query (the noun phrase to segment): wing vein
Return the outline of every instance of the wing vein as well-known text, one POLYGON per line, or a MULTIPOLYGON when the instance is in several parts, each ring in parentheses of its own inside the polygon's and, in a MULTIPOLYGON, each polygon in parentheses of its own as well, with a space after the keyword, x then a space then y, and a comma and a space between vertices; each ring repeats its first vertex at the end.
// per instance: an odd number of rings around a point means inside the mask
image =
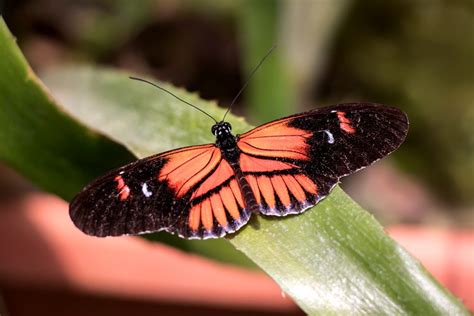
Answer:
MULTIPOLYGON (((162 177, 166 177, 172 173, 173 172, 180 168, 186 164, 190 162, 196 158, 197 158, 202 155, 207 153, 207 151, 203 151, 197 155, 192 157, 179 165, 167 173, 163 175, 162 176, 162 177)), ((213 153, 214 155, 214 150, 213 153)), ((212 155, 211 156, 212 158, 212 155)))
POLYGON ((304 133, 306 134, 294 135, 289 134, 283 135, 274 135, 256 136, 251 136, 245 137, 245 140, 252 139, 269 138, 287 137, 305 137, 310 136, 314 133, 304 133))
MULTIPOLYGON (((243 141, 242 142, 249 146, 254 148, 258 150, 264 151, 275 152, 285 152, 296 153, 304 156, 310 159, 310 157, 305 154, 307 153, 292 150, 282 149, 267 149, 258 147, 248 143, 249 142, 243 141)), ((253 156, 264 157, 266 156, 256 155, 254 153, 253 156)), ((252 154, 242 151, 247 154, 252 155, 252 154)))
MULTIPOLYGON (((194 177, 199 173, 205 169, 210 163, 216 152, 215 150, 214 150, 211 155, 207 162, 200 170, 196 172, 185 181, 183 183, 180 187, 176 192, 178 194, 186 183, 187 183, 194 177)), ((210 171, 206 176, 207 175, 213 171, 210 171)), ((220 162, 219 160, 219 163, 216 165, 218 166, 220 162)))

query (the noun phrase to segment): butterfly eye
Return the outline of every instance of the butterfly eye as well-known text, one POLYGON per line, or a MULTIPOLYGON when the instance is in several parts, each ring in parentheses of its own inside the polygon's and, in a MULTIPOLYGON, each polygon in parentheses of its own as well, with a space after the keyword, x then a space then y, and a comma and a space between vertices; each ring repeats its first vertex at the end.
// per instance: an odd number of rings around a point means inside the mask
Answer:
POLYGON ((217 130, 217 126, 215 125, 213 125, 211 129, 212 134, 215 135, 216 135, 217 130))
POLYGON ((231 125, 229 123, 225 122, 224 125, 225 128, 229 131, 233 130, 232 129, 231 125))

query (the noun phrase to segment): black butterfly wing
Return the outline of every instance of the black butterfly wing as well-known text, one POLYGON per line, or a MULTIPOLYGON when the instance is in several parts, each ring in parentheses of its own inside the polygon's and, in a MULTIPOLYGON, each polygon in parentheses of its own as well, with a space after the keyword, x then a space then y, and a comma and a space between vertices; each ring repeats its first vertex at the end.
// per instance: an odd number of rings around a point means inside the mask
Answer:
POLYGON ((313 135, 308 139, 310 162, 305 167, 309 174, 330 176, 339 178, 353 173, 362 168, 366 167, 397 149, 405 140, 408 130, 408 119, 405 113, 396 108, 378 104, 343 104, 314 111, 291 121, 289 125, 296 128, 313 131, 313 135))
POLYGON ((281 216, 300 213, 317 203, 328 194, 341 177, 348 175, 375 162, 397 149, 404 140, 408 130, 408 120, 406 114, 395 108, 378 104, 353 103, 336 105, 286 117, 260 126, 240 136, 238 144, 241 151, 241 167, 251 187, 263 214, 281 216))
POLYGON ((70 216, 75 225, 86 234, 101 237, 128 234, 137 234, 165 230, 180 235, 187 230, 187 224, 191 208, 189 204, 194 188, 214 171, 222 160, 220 150, 213 144, 187 147, 142 159, 112 171, 89 184, 76 196, 70 204, 70 216))

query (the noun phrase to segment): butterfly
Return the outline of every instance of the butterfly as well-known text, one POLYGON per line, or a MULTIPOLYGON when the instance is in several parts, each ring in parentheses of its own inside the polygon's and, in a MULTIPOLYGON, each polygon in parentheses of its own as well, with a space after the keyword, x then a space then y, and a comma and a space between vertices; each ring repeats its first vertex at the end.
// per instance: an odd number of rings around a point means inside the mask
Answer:
POLYGON ((240 135, 233 135, 231 125, 223 120, 215 123, 211 130, 216 139, 215 143, 180 148, 141 159, 112 171, 90 183, 70 203, 70 216, 75 225, 86 234, 100 237, 166 231, 188 239, 203 239, 220 237, 237 231, 248 222, 252 215, 283 216, 302 213, 326 197, 341 178, 365 167, 389 154, 399 147, 407 135, 408 121, 406 114, 396 108, 380 104, 362 103, 346 103, 323 108, 282 118, 262 125, 240 135))

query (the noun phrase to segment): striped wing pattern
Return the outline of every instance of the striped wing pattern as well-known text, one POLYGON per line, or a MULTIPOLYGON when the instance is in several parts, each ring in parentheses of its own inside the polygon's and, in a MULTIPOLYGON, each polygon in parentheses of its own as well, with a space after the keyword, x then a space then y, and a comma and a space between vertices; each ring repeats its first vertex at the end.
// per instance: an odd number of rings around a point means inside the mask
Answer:
POLYGON ((145 233, 164 230, 189 239, 202 239, 220 237, 236 231, 249 221, 252 209, 264 215, 281 216, 300 213, 314 205, 328 195, 340 178, 367 166, 395 150, 403 141, 408 131, 408 121, 406 115, 397 109, 375 104, 343 104, 286 117, 260 126, 238 137, 237 144, 239 152, 238 169, 224 158, 219 147, 213 144, 187 147, 142 159, 110 172, 94 181, 75 197, 70 206, 70 214, 75 225, 87 234, 101 237, 145 233), (244 177, 254 197, 257 208, 251 208, 236 175, 237 170, 240 177, 244 177))
POLYGON ((178 234, 182 229, 181 222, 186 221, 190 197, 195 187, 201 183, 202 179, 215 171, 222 161, 220 150, 213 144, 187 147, 163 153, 139 160, 112 171, 89 184, 76 196, 70 204, 70 216, 77 227, 87 234, 100 237, 130 234, 139 234, 163 230, 178 234))
POLYGON ((404 141, 408 128, 408 121, 406 115, 398 109, 375 104, 343 104, 299 114, 277 120, 263 125, 240 136, 239 145, 241 152, 241 165, 244 172, 260 207, 260 212, 265 215, 281 216, 300 213, 312 206, 328 195, 339 179, 371 164, 395 150, 404 141), (242 157, 249 156, 253 163, 243 164, 242 157))
POLYGON ((321 198, 328 194, 337 179, 322 176, 313 178, 305 174, 304 165, 311 162, 309 141, 313 135, 313 131, 293 127, 289 125, 294 118, 280 120, 264 125, 240 136, 238 145, 241 152, 240 165, 253 192, 262 214, 276 216, 285 216, 291 214, 297 214, 316 204, 321 198))

